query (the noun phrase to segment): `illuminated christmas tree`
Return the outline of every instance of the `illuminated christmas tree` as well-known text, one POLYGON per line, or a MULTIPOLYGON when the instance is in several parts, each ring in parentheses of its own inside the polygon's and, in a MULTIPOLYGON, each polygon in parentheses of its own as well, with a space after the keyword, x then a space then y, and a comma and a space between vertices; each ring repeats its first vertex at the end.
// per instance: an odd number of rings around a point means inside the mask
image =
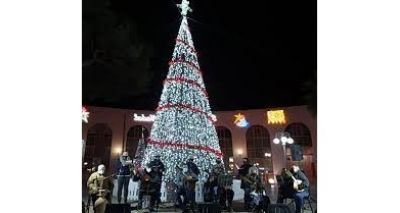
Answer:
POLYGON ((173 180, 176 170, 176 166, 184 167, 189 157, 194 157, 194 161, 201 171, 209 171, 215 163, 216 158, 222 159, 222 154, 220 150, 218 139, 214 124, 216 120, 210 109, 208 98, 190 31, 186 15, 187 11, 191 11, 188 5, 189 1, 183 0, 181 4, 177 6, 181 8, 182 19, 174 50, 172 59, 169 63, 169 72, 164 82, 164 86, 157 110, 155 120, 152 127, 145 154, 144 165, 148 164, 155 155, 159 154, 165 166, 164 180, 168 182, 173 180))
POLYGON ((141 139, 139 139, 138 143, 138 147, 137 147, 135 155, 135 159, 134 163, 135 167, 140 168, 142 166, 142 162, 144 157, 146 147, 144 134, 143 131, 143 127, 142 130, 141 139))

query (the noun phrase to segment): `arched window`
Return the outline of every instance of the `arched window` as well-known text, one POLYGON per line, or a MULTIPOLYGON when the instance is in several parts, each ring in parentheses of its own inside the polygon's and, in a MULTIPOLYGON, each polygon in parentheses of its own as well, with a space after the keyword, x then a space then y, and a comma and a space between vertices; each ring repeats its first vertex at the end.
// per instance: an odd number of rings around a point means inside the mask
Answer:
POLYGON ((129 156, 133 157, 135 156, 139 141, 142 137, 142 132, 143 130, 143 135, 145 140, 149 135, 149 132, 144 126, 140 125, 135 125, 130 128, 127 134, 126 151, 128 151, 129 155, 129 156))
POLYGON ((260 125, 254 125, 249 128, 246 133, 247 149, 247 156, 249 159, 251 164, 252 163, 258 163, 263 164, 267 166, 271 166, 272 162, 266 160, 265 154, 266 152, 271 153, 270 135, 269 134, 268 130, 264 127, 260 125))
POLYGON ((290 133, 295 142, 295 144, 298 144, 302 146, 308 146, 308 147, 312 146, 312 141, 310 131, 307 127, 307 126, 301 123, 291 123, 286 127, 285 131, 290 133))
POLYGON ((229 157, 233 157, 232 138, 232 137, 231 133, 229 129, 223 126, 217 126, 216 129, 219 140, 220 149, 224 156, 224 165, 227 166, 229 165, 229 157))
MULTIPOLYGON (((314 170, 313 161, 313 157, 312 140, 310 131, 308 127, 302 123, 291 123, 286 127, 285 131, 290 133, 291 136, 294 140, 294 144, 297 144, 301 146, 303 154, 303 160, 297 162, 290 160, 288 161, 288 165, 296 164, 300 164, 305 173, 310 180, 311 181, 313 181, 316 177, 315 168, 314 170)), ((290 152, 290 150, 291 146, 289 145, 288 147, 290 152)))
POLYGON ((100 164, 105 164, 107 168, 109 165, 111 153, 112 135, 112 130, 107 124, 99 123, 91 127, 88 131, 86 143, 85 153, 84 160, 86 162, 90 165, 96 166, 100 164))

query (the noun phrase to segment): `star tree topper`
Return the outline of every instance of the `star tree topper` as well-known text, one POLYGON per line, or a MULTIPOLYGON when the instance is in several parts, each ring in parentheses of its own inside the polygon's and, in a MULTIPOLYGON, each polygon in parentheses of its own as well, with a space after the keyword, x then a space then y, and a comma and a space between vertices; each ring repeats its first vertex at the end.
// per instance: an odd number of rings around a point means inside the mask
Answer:
POLYGON ((188 11, 191 12, 192 12, 192 10, 189 6, 189 3, 191 3, 187 0, 182 0, 182 3, 181 4, 177 4, 177 7, 181 9, 181 14, 182 16, 186 16, 188 11))

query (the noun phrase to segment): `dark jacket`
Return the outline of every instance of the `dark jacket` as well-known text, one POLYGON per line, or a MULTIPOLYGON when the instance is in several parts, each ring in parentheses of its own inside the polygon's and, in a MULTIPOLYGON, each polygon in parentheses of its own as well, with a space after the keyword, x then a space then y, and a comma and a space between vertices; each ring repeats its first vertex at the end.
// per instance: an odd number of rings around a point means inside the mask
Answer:
POLYGON ((252 166, 251 164, 247 163, 242 165, 241 165, 238 171, 240 176, 244 176, 248 175, 249 170, 252 166))
POLYGON ((224 173, 224 167, 222 163, 221 163, 214 165, 214 166, 212 170, 212 171, 216 176, 220 176, 219 175, 224 173))
POLYGON ((238 171, 239 174, 241 178, 241 186, 240 186, 243 190, 246 186, 247 188, 247 185, 243 179, 243 178, 247 177, 249 170, 252 167, 251 164, 247 163, 242 165, 241 166, 238 171))
POLYGON ((129 156, 126 157, 122 156, 121 157, 117 159, 117 175, 130 176, 131 174, 130 168, 128 164, 126 162, 131 160, 129 156))
POLYGON ((289 176, 283 173, 281 175, 277 175, 278 187, 278 199, 281 198, 290 198, 296 192, 293 187, 293 179, 289 176))
POLYGON ((187 166, 190 173, 190 171, 192 172, 198 176, 200 173, 200 172, 196 164, 192 162, 188 161, 190 162, 187 162, 187 166))
POLYGON ((165 167, 163 163, 159 159, 155 159, 151 161, 148 166, 151 168, 152 168, 153 171, 157 172, 159 176, 163 176, 162 175, 165 170, 165 167))
POLYGON ((186 190, 190 190, 194 191, 195 190, 196 182, 198 181, 198 177, 193 171, 189 171, 183 175, 185 175, 184 183, 184 187, 186 190))
POLYGON ((179 188, 183 187, 185 179, 185 173, 184 175, 183 171, 179 170, 177 170, 177 172, 175 176, 174 182, 177 187, 178 188, 179 188))
POLYGON ((218 184, 219 186, 224 188, 229 187, 231 187, 233 183, 233 176, 230 174, 226 172, 221 174, 218 177, 218 184))
POLYGON ((150 195, 156 193, 158 188, 159 188, 160 180, 161 179, 157 172, 153 171, 150 172, 144 171, 143 175, 141 177, 140 189, 140 193, 147 194, 145 195, 150 195))

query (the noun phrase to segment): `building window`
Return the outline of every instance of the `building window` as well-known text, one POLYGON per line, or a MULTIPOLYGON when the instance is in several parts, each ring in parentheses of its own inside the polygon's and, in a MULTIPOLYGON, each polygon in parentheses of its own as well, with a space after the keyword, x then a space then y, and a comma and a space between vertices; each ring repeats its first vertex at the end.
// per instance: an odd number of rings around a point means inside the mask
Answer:
POLYGON ((96 166, 100 164, 105 164, 107 168, 109 165, 111 153, 112 135, 112 131, 110 127, 106 124, 98 123, 91 127, 88 131, 85 150, 84 162, 90 163, 88 165, 96 166))
POLYGON ((227 128, 223 126, 217 126, 216 129, 219 141, 220 149, 224 156, 224 164, 226 168, 229 164, 229 157, 233 157, 232 138, 231 131, 227 128))
MULTIPOLYGON (((312 141, 311 135, 310 131, 308 127, 302 123, 291 123, 286 127, 285 131, 290 133, 292 138, 294 139, 294 144, 298 144, 301 146, 303 154, 303 160, 294 162, 296 161, 289 160, 288 163, 289 166, 295 164, 300 165, 307 176, 309 177, 310 181, 314 181, 316 179, 316 175, 313 156, 312 141)), ((289 145, 288 147, 290 151, 291 146, 289 145)))
POLYGON ((249 128, 246 133, 247 149, 247 156, 249 159, 251 164, 252 163, 257 163, 264 164, 268 167, 272 167, 272 162, 267 160, 265 156, 265 152, 271 153, 271 149, 270 138, 268 130, 264 127, 260 125, 254 125, 249 128))
POLYGON ((127 134, 126 151, 128 151, 129 155, 129 156, 133 157, 135 156, 139 141, 142 137, 142 132, 143 130, 143 135, 145 140, 149 135, 149 132, 144 126, 140 125, 135 125, 130 128, 127 134))
POLYGON ((292 138, 294 139, 295 144, 298 144, 302 146, 311 147, 312 145, 312 143, 310 131, 307 127, 307 126, 301 123, 291 123, 286 127, 285 131, 290 133, 292 138))

